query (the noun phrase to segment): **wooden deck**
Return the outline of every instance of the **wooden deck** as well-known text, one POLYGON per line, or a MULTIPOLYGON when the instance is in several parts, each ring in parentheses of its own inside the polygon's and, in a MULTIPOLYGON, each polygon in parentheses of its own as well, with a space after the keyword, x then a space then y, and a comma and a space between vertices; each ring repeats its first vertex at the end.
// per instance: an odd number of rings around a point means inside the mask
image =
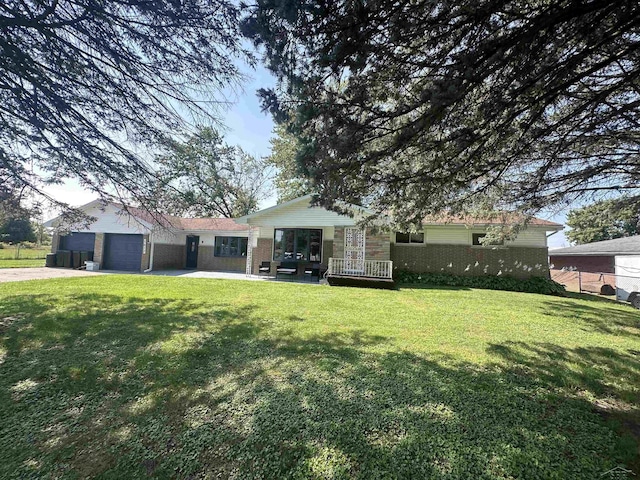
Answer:
POLYGON ((379 278, 358 276, 336 275, 327 275, 326 278, 330 286, 344 286, 368 288, 389 289, 395 289, 396 285, 394 280, 390 278, 379 278))

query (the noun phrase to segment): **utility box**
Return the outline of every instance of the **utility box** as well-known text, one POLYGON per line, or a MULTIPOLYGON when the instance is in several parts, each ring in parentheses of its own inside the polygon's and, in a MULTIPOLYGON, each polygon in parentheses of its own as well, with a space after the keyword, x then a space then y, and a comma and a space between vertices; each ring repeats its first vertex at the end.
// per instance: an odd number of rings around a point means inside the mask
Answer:
POLYGON ((88 271, 99 271, 100 264, 98 262, 90 261, 85 261, 86 269, 88 271))

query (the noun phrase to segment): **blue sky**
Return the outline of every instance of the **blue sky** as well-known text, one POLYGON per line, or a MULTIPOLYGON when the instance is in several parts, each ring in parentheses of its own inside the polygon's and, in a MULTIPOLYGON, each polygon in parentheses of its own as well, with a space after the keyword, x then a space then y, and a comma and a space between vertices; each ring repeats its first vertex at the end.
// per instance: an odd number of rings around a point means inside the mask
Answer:
MULTIPOLYGON (((267 156, 270 151, 270 140, 274 124, 269 114, 262 112, 256 92, 259 88, 275 86, 275 79, 265 67, 259 66, 255 70, 244 72, 250 77, 238 94, 235 102, 226 112, 222 112, 221 121, 224 126, 223 130, 227 143, 234 145, 239 145, 247 152, 256 156, 267 156)), ((76 206, 85 204, 95 199, 95 194, 86 191, 75 181, 69 181, 62 185, 47 187, 46 190, 57 199, 76 206)), ((549 247, 555 247, 568 246, 569 244, 563 232, 558 232, 549 238, 549 247)), ((549 212, 539 216, 553 221, 564 224, 566 217, 567 209, 557 212, 549 212)), ((259 205, 263 208, 276 203, 276 195, 274 190, 271 195, 259 205)))

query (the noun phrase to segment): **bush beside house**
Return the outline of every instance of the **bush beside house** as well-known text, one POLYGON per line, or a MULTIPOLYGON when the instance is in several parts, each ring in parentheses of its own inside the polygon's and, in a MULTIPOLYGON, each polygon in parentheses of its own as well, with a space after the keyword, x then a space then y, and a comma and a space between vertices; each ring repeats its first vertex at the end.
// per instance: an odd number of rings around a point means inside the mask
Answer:
POLYGON ((534 293, 551 295, 564 296, 566 292, 564 286, 552 280, 542 277, 534 277, 523 279, 506 276, 469 276, 455 275, 447 273, 418 273, 406 271, 400 271, 396 273, 396 280, 399 284, 412 285, 422 285, 445 286, 476 288, 534 293))

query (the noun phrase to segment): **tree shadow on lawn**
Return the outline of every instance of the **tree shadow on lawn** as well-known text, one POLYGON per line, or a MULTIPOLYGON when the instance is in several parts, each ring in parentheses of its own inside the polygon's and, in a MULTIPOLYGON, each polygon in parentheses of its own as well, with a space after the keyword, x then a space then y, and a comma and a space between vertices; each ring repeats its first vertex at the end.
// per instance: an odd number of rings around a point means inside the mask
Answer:
POLYGON ((640 312, 632 307, 612 300, 599 298, 590 298, 585 295, 573 294, 571 298, 582 300, 580 303, 566 299, 555 298, 544 301, 543 314, 555 317, 560 316, 570 319, 577 319, 584 323, 584 330, 592 330, 604 334, 640 337, 640 312), (615 310, 607 308, 614 306, 615 310))
POLYGON ((638 381, 639 362, 637 356, 595 349, 566 350, 552 345, 538 347, 525 344, 492 346, 491 353, 508 364, 483 367, 443 356, 423 356, 394 349, 387 338, 356 330, 310 335, 300 331, 300 321, 314 320, 297 316, 276 327, 252 305, 204 304, 187 300, 127 299, 109 295, 61 298, 42 296, 11 297, 0 304, 0 319, 11 319, 3 323, 2 346, 7 350, 0 364, 0 416, 4 423, 0 452, 0 476, 97 476, 109 478, 192 478, 206 475, 245 478, 325 477, 329 478, 595 478, 608 469, 629 459, 610 425, 593 411, 593 402, 574 393, 578 388, 627 400, 638 381), (598 365, 607 357, 611 371, 629 377, 624 385, 593 378, 589 369, 598 365), (554 374, 577 363, 585 368, 567 385, 554 374))

